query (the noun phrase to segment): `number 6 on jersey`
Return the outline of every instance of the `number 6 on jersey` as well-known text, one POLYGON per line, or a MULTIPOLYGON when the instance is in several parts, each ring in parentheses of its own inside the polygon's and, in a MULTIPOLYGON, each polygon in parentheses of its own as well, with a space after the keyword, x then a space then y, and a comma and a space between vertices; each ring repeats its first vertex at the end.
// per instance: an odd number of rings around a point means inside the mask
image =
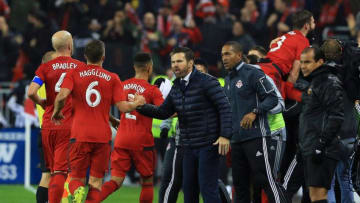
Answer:
POLYGON ((99 104, 101 100, 101 96, 99 91, 95 89, 93 89, 96 85, 97 87, 99 83, 98 81, 94 81, 90 83, 86 91, 86 100, 87 104, 91 107, 95 107, 99 104), (96 98, 94 102, 91 101, 91 95, 94 94, 95 94, 96 98))

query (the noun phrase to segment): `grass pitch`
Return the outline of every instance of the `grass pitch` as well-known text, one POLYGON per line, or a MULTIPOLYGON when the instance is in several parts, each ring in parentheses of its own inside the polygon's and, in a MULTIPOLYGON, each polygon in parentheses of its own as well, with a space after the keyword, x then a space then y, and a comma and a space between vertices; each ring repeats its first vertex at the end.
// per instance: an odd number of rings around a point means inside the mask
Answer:
MULTIPOLYGON (((36 202, 35 194, 27 190, 21 185, 0 185, 0 203, 32 203, 36 202)), ((139 202, 139 198, 141 189, 140 186, 134 187, 124 186, 111 195, 103 202, 106 203, 117 203, 122 202, 131 203, 135 203, 139 202)), ((158 202, 158 187, 154 187, 154 203, 158 202)), ((183 195, 180 191, 177 203, 183 202, 183 195)))

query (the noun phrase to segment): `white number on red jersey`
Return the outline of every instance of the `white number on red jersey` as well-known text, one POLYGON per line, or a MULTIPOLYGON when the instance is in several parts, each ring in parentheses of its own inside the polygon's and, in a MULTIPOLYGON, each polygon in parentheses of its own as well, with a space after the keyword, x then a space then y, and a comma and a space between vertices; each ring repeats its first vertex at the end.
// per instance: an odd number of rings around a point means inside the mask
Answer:
POLYGON ((271 51, 268 52, 273 52, 281 48, 282 45, 286 38, 286 36, 284 35, 279 38, 281 39, 276 42, 277 46, 269 50, 271 51))
POLYGON ((94 81, 90 83, 86 91, 86 100, 87 104, 91 107, 95 107, 99 104, 101 100, 101 96, 99 91, 95 89, 93 89, 96 85, 97 87, 99 83, 98 81, 94 81), (92 95, 95 94, 96 98, 94 102, 91 101, 91 95, 92 95))
POLYGON ((60 92, 61 87, 61 83, 62 84, 64 79, 66 75, 66 73, 62 73, 58 81, 55 86, 55 92, 60 92))
MULTIPOLYGON (((125 113, 125 118, 129 119, 136 120, 136 116, 131 114, 132 113, 125 113)), ((128 101, 132 102, 133 101, 135 97, 134 94, 128 94, 128 101)))

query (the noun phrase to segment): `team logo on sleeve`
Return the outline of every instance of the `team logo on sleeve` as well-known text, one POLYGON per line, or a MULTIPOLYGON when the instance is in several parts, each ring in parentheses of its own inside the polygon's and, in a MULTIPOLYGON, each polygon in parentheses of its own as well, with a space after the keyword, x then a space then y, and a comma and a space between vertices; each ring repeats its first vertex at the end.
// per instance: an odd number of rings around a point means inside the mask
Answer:
POLYGON ((240 80, 238 80, 236 84, 237 89, 238 88, 241 88, 243 86, 243 82, 240 80))

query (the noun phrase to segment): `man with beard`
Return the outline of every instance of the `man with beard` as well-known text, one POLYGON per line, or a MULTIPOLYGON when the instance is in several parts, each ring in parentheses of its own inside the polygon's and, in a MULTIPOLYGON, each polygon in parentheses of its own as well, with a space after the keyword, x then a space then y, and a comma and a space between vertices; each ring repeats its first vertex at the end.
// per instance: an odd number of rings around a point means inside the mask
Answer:
POLYGON ((218 188, 218 175, 219 155, 225 155, 229 149, 229 140, 231 137, 231 111, 229 102, 224 92, 216 78, 198 71, 194 66, 194 53, 191 49, 184 47, 177 47, 171 53, 171 67, 176 76, 172 89, 162 105, 158 107, 153 105, 146 104, 137 110, 144 115, 161 119, 167 119, 175 113, 177 113, 179 121, 180 137, 180 144, 183 148, 184 152, 183 163, 183 180, 184 202, 187 203, 194 202, 194 199, 198 199, 198 187, 205 203, 220 203, 220 198, 218 188))

